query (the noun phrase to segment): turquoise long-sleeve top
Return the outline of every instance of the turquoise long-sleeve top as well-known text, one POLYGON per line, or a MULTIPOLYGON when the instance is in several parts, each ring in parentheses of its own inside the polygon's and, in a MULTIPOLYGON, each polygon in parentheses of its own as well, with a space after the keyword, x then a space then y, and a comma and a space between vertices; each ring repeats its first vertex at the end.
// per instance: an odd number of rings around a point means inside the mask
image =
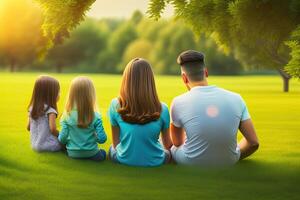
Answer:
POLYGON ((66 145, 67 150, 69 157, 80 158, 86 158, 91 157, 97 154, 99 150, 98 143, 102 144, 102 143, 106 142, 107 138, 106 134, 103 127, 102 119, 101 115, 97 112, 95 112, 93 120, 87 128, 78 128, 78 117, 77 110, 73 110, 68 114, 64 112, 61 122, 61 130, 59 134, 58 139, 61 143, 66 145))

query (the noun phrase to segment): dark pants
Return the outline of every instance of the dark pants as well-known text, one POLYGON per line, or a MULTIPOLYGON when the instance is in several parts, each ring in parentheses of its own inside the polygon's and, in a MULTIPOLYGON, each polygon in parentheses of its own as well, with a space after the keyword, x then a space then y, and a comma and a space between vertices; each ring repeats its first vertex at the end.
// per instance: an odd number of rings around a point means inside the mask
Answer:
POLYGON ((99 149, 98 153, 95 155, 87 159, 89 159, 95 161, 104 161, 106 158, 106 154, 105 150, 101 149, 99 149))

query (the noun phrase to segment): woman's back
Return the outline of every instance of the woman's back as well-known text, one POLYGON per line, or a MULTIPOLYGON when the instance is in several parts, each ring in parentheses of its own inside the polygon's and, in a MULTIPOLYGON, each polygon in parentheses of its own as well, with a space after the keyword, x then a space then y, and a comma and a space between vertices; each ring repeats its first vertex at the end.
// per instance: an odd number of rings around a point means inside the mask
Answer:
POLYGON ((157 166, 163 164, 165 160, 165 154, 164 149, 162 145, 159 140, 160 132, 168 128, 169 128, 170 118, 168 109, 166 105, 162 103, 162 110, 159 119, 149 122, 145 124, 129 123, 124 121, 121 116, 117 111, 119 107, 119 102, 117 98, 112 100, 109 111, 109 115, 112 126, 118 126, 120 129, 120 143, 116 146, 117 154, 117 160, 123 164, 139 166, 157 166))

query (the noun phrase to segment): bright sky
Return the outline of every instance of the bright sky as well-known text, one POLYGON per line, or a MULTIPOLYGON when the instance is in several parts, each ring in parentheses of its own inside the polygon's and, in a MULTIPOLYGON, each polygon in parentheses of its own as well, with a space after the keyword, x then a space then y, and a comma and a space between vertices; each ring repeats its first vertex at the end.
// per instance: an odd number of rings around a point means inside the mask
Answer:
MULTIPOLYGON (((87 14, 87 16, 98 18, 109 17, 127 18, 131 16, 131 15, 135 10, 139 10, 144 13, 146 13, 148 5, 149 0, 96 0, 94 4, 92 5, 91 9, 87 14)), ((172 10, 171 6, 168 6, 164 14, 163 13, 163 17, 168 17, 172 15, 172 10)))

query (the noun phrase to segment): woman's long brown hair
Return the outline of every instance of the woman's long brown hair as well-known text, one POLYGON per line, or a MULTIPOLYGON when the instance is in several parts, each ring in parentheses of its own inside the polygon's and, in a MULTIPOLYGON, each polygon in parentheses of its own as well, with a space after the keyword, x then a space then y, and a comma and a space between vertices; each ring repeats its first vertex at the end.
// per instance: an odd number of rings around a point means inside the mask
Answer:
POLYGON ((44 75, 40 76, 39 76, 35 83, 30 103, 28 107, 29 110, 31 107, 30 117, 35 120, 37 119, 43 115, 44 115, 47 110, 51 107, 57 110, 57 101, 60 89, 60 86, 58 81, 54 78, 49 76, 44 75), (45 105, 49 106, 45 109, 45 105))
POLYGON ((144 124, 156 120, 160 117, 161 109, 161 104, 158 97, 155 84, 154 75, 151 66, 145 59, 137 58, 130 61, 127 65, 125 69, 123 74, 123 78, 120 91, 120 95, 119 99, 120 107, 118 111, 122 118, 125 122, 139 124, 144 124))
POLYGON ((96 94, 94 86, 92 82, 88 77, 80 76, 81 77, 76 77, 72 82, 70 87, 69 94, 65 109, 68 115, 73 109, 77 109, 78 119, 77 126, 80 128, 84 128, 88 127, 91 122, 93 121, 94 117, 94 113, 96 110, 96 94))

